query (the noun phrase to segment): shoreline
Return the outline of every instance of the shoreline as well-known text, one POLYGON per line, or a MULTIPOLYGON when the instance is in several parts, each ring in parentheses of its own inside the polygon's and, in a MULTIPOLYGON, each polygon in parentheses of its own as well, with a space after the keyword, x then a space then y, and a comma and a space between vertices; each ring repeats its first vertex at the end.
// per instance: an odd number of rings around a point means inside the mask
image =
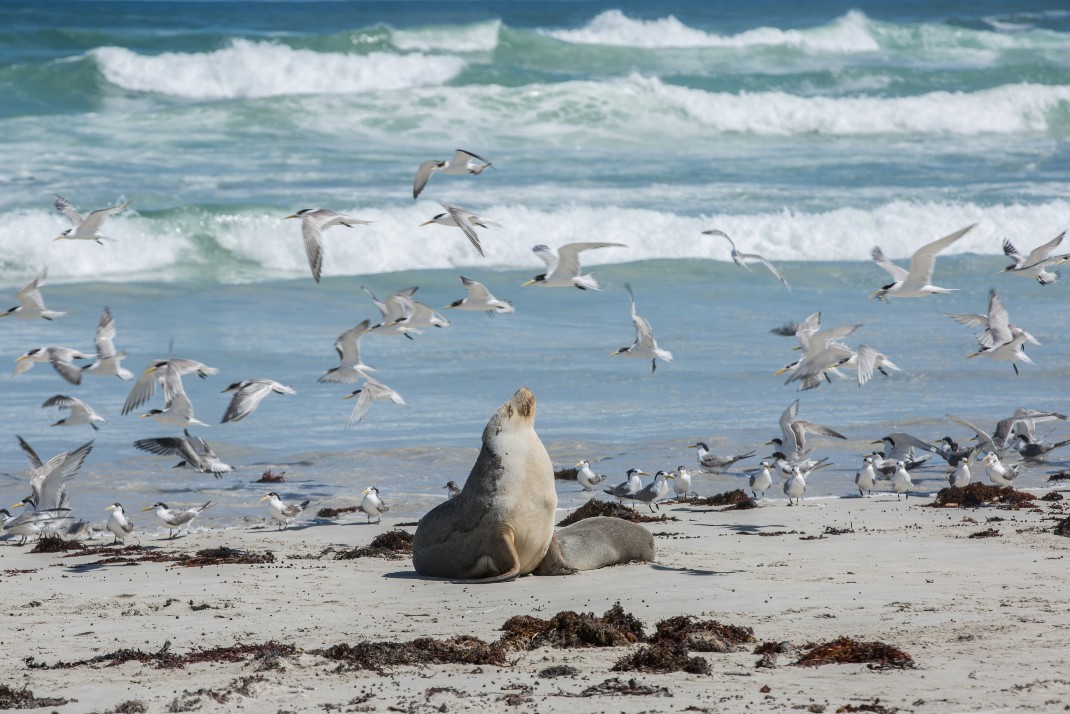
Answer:
POLYGON ((504 584, 468 585, 418 578, 408 559, 310 560, 327 548, 353 549, 409 519, 384 518, 381 526, 356 520, 327 525, 300 523, 284 531, 261 527, 201 530, 171 541, 143 536, 145 550, 185 553, 222 546, 275 555, 273 564, 182 567, 169 563, 80 565, 101 557, 63 557, 9 546, 0 548, 0 567, 8 588, 4 606, 12 635, 4 645, 14 665, 2 685, 32 690, 35 696, 77 699, 53 711, 102 711, 136 699, 152 712, 197 705, 204 711, 322 711, 327 704, 351 711, 493 710, 546 711, 668 711, 821 710, 878 703, 888 711, 947 712, 1061 708, 1070 702, 1070 689, 1055 655, 1070 623, 1060 586, 1070 542, 1051 533, 1062 503, 1034 501, 1036 508, 933 508, 878 495, 867 499, 834 498, 732 511, 666 503, 661 512, 680 520, 648 524, 659 549, 654 563, 624 565, 562 577, 527 577, 504 584), (613 672, 612 665, 637 647, 512 651, 507 666, 439 664, 347 671, 310 651, 338 645, 471 635, 489 643, 499 639, 503 622, 516 614, 547 618, 566 610, 602 615, 617 601, 651 633, 657 621, 683 614, 753 629, 756 642, 822 643, 842 636, 891 644, 912 656, 917 668, 879 671, 855 663, 797 668, 793 655, 781 655, 772 668, 758 667, 753 644, 733 653, 703 653, 712 674, 613 672), (165 646, 176 655, 238 644, 259 645, 271 641, 294 645, 302 654, 278 658, 268 670, 262 658, 163 669, 141 662, 44 670, 36 665, 83 660, 130 648, 153 654, 165 646), (611 693, 602 685, 615 678, 624 691, 631 680, 655 693, 611 693), (550 679, 538 673, 556 664, 576 667, 578 673, 550 679), (597 694, 574 698, 593 686, 597 694), (987 530, 999 535, 968 537, 987 530))

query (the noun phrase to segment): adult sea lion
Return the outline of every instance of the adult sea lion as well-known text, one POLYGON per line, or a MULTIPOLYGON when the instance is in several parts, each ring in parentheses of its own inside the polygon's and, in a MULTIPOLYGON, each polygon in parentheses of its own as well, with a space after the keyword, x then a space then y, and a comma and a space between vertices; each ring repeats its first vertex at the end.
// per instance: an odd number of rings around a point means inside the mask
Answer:
POLYGON ((544 446, 534 431, 535 397, 527 388, 521 388, 492 416, 482 434, 482 449, 461 492, 428 512, 419 522, 413 542, 413 564, 419 575, 460 579, 477 579, 489 582, 506 581, 534 571, 545 555, 553 537, 553 519, 557 503, 552 464, 544 446))
POLYGON ((493 415, 483 432, 481 451, 464 487, 458 494, 429 511, 418 523, 413 546, 413 561, 416 572, 424 576, 491 582, 507 581, 526 574, 559 575, 635 560, 653 560, 654 551, 653 537, 643 526, 612 518, 587 519, 554 534, 554 519, 557 503, 552 464, 534 429, 535 397, 523 387, 493 415))

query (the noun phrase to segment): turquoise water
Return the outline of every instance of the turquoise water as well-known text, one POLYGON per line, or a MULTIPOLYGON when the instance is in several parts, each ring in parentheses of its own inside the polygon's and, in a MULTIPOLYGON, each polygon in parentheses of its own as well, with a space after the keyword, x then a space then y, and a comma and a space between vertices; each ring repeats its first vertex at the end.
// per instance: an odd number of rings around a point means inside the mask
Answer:
MULTIPOLYGON (((46 456, 96 436, 94 452, 72 489, 78 515, 95 520, 104 504, 218 500, 204 521, 219 526, 262 515, 261 488, 247 485, 269 464, 290 473, 283 496, 341 503, 374 482, 398 514, 418 516, 442 497, 441 484, 467 475, 485 419, 523 383, 539 397, 539 431, 559 466, 590 457, 617 483, 630 465, 652 471, 694 462, 687 444, 704 438, 720 453, 747 451, 776 434, 778 414, 798 395, 804 417, 840 429, 852 442, 818 445, 837 465, 814 476, 808 494, 846 495, 867 443, 891 431, 969 437, 943 419, 948 412, 987 426, 1021 406, 1067 411, 1066 281, 1046 287, 1003 273, 1002 238, 1028 249, 1066 229, 1070 215, 1070 13, 1052 4, 761 3, 721 10, 698 3, 290 3, 86 2, 0 7, 0 291, 7 296, 47 266, 47 305, 69 313, 53 323, 0 322, 0 348, 11 359, 34 346, 58 344, 89 350, 101 308, 109 305, 134 372, 169 349, 221 369, 218 377, 186 384, 199 418, 214 425, 198 432, 240 470, 219 482, 132 449, 133 440, 177 431, 118 413, 130 385, 92 378, 69 386, 45 365, 0 385, 0 417, 46 456), (363 356, 408 404, 376 403, 367 422, 346 432, 346 387, 315 382, 334 362, 333 339, 375 311, 360 286, 380 294, 419 284, 418 298, 438 309, 463 295, 459 274, 479 280, 518 307, 514 315, 449 314, 454 325, 410 340, 368 335, 363 356), (864 323, 852 339, 883 350, 905 371, 864 386, 838 381, 801 394, 771 373, 795 359, 791 342, 768 329, 821 310, 828 325, 864 323), (948 296, 883 305, 866 299, 887 277, 868 260, 873 244, 901 263, 920 245, 972 222, 978 225, 937 262, 936 283, 961 289, 948 296), (968 359, 972 334, 940 312, 985 312, 988 288, 996 287, 1015 321, 1041 339, 1019 377, 1004 363, 968 359), (605 289, 599 293, 519 287, 543 268, 530 247, 592 240, 627 245, 583 254, 605 289), (303 207, 331 207, 375 223, 326 231, 323 282, 311 281, 296 222, 281 219, 303 207), (106 221, 107 244, 52 242, 67 222, 51 205, 57 192, 85 211, 129 199, 132 208, 106 221), (295 386, 297 396, 269 398, 247 421, 219 426, 227 383, 264 376, 295 386), (607 355, 633 339, 625 282, 675 361, 658 367, 607 355), (448 157, 457 146, 488 157, 496 167, 476 177, 435 176, 417 202, 410 194, 419 161, 448 157), (503 224, 483 232, 484 260, 455 229, 419 225, 441 210, 438 200, 466 206, 503 224), (82 397, 110 421, 97 433, 48 426, 58 417, 38 406, 56 392, 82 397), (793 287, 786 291, 759 268, 752 274, 729 263, 727 242, 700 233, 715 226, 778 263, 793 287)), ((0 453, 2 498, 21 499, 24 461, 12 434, 0 453)), ((702 493, 737 486, 739 475, 695 479, 702 493)), ((1026 472, 1025 485, 1040 485, 1059 462, 1026 472)), ((562 485, 563 506, 582 499, 562 485)))

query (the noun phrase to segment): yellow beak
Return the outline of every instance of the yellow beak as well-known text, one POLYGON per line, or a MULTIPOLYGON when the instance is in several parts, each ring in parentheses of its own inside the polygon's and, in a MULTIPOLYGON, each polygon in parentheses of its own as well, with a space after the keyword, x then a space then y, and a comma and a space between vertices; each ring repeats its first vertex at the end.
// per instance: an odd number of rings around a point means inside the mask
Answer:
POLYGON ((151 506, 141 509, 142 512, 154 511, 154 506, 151 506))
POLYGON ((270 500, 270 495, 267 495, 257 501, 260 502, 270 500))
POLYGON ((529 280, 521 285, 521 287, 526 287, 534 284, 538 281, 533 280, 529 280))

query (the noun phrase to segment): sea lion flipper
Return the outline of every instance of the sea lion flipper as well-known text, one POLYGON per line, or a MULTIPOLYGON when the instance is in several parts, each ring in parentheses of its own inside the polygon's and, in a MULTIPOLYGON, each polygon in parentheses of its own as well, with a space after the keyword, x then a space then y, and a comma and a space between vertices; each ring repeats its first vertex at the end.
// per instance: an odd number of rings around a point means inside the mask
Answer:
POLYGON ((498 523, 491 526, 485 542, 485 552, 479 559, 473 569, 473 573, 488 572, 498 572, 499 574, 481 578, 473 578, 455 581, 473 584, 504 582, 515 579, 521 574, 521 565, 520 558, 515 546, 515 532, 509 524, 503 523, 498 523))

